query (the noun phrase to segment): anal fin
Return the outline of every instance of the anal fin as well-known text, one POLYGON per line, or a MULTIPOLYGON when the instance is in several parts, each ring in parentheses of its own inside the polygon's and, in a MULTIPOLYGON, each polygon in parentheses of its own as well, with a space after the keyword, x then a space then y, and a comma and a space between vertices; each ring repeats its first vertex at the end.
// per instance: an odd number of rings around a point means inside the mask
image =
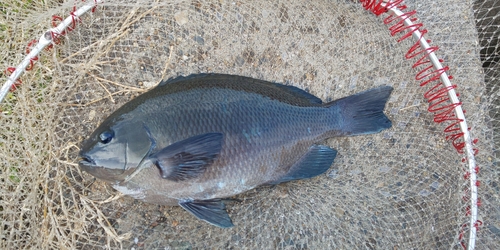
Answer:
POLYGON ((310 178, 314 177, 321 174, 325 172, 329 169, 333 162, 337 154, 337 151, 326 146, 322 145, 314 145, 310 147, 308 152, 304 155, 292 166, 287 174, 279 179, 268 183, 271 184, 278 184, 284 182, 295 180, 310 178))

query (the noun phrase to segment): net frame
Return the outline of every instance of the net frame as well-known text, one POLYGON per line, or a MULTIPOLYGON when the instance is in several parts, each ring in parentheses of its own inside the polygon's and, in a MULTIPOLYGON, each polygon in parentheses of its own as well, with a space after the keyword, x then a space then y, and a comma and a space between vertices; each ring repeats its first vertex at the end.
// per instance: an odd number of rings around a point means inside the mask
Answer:
MULTIPOLYGON (((462 157, 462 161, 468 166, 464 169, 464 178, 469 182, 469 188, 463 198, 469 205, 464 213, 471 218, 469 224, 463 224, 459 229, 459 241, 464 249, 474 249, 478 229, 483 223, 478 217, 478 208, 481 202, 478 196, 478 188, 480 184, 477 175, 479 168, 476 163, 475 156, 478 152, 474 145, 479 141, 471 137, 462 105, 456 92, 457 85, 450 82, 454 78, 448 75, 449 67, 441 65, 444 61, 436 56, 439 47, 430 45, 430 40, 426 39, 427 30, 423 28, 423 24, 418 22, 415 10, 409 12, 403 0, 388 1, 384 0, 359 0, 363 7, 377 16, 384 14, 389 14, 382 22, 388 26, 392 36, 400 35, 398 42, 411 38, 415 39, 414 45, 410 48, 405 56, 408 59, 416 60, 412 67, 418 69, 415 79, 420 82, 420 86, 428 88, 423 96, 429 103, 428 111, 434 115, 434 122, 443 123, 447 126, 444 130, 445 137, 462 157), (469 234, 467 244, 465 233, 469 234)), ((22 83, 19 79, 23 72, 33 69, 35 62, 38 61, 38 56, 43 49, 50 48, 55 44, 59 43, 61 38, 77 27, 80 17, 89 11, 94 12, 102 1, 94 0, 77 9, 76 3, 69 15, 64 19, 58 16, 52 17, 54 27, 46 32, 37 40, 33 40, 28 43, 26 50, 27 57, 16 67, 9 67, 4 72, 10 75, 0 90, 0 103, 9 90, 14 90, 22 83)))
POLYGON ((456 91, 457 85, 450 82, 454 78, 446 73, 451 69, 441 64, 445 61, 438 58, 435 53, 439 50, 439 46, 431 46, 429 41, 425 36, 427 31, 416 17, 417 10, 408 11, 402 0, 391 1, 361 0, 363 7, 376 15, 386 13, 390 15, 384 19, 384 24, 388 25, 392 36, 400 34, 399 42, 412 37, 416 40, 415 44, 410 48, 405 56, 406 59, 417 59, 412 67, 422 69, 416 74, 415 79, 420 82, 420 87, 431 86, 425 93, 424 97, 429 103, 428 111, 434 114, 434 123, 444 123, 448 126, 444 129, 445 136, 459 154, 463 155, 462 162, 466 162, 468 166, 465 170, 464 177, 469 180, 469 189, 467 194, 462 197, 470 203, 465 212, 470 218, 469 225, 463 224, 460 230, 459 237, 460 243, 464 249, 475 249, 477 229, 484 223, 478 217, 478 206, 479 202, 477 189, 480 184, 476 177, 479 169, 475 159, 478 149, 473 145, 478 142, 478 138, 472 139, 470 134, 462 104, 456 91), (469 241, 465 243, 464 231, 467 227, 469 231, 469 241))

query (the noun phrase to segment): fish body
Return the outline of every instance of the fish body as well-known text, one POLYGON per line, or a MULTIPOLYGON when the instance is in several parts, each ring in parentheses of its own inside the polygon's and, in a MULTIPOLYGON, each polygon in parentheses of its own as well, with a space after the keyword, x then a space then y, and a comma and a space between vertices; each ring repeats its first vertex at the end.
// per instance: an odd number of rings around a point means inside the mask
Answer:
POLYGON ((199 218, 220 227, 229 227, 233 225, 225 210, 225 206, 220 199, 242 193, 264 184, 277 184, 282 182, 313 177, 325 172, 331 166, 337 151, 321 144, 326 138, 376 133, 391 127, 391 122, 382 111, 393 88, 384 86, 325 104, 318 98, 298 88, 240 76, 217 74, 202 74, 168 80, 124 105, 107 118, 82 145, 80 167, 95 176, 111 183, 118 191, 146 202, 169 205, 179 205, 199 218))

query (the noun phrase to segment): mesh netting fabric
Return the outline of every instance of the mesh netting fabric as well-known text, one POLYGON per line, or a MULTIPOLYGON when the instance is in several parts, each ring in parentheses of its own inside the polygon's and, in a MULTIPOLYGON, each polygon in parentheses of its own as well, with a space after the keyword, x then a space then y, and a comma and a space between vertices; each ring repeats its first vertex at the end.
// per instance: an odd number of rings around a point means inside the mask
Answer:
MULTIPOLYGON (((182 1, 122 1, 99 2, 93 12, 86 13, 51 49, 42 52, 33 68, 22 76, 22 84, 1 103, 0 178, 1 249, 97 248, 174 249, 227 248, 240 249, 422 249, 461 248, 469 242, 469 184, 466 174, 468 167, 443 131, 447 125, 433 122, 424 94, 430 87, 420 87, 415 75, 420 71, 404 56, 415 41, 407 39, 398 43, 383 23, 383 19, 364 9, 358 1, 214 1, 204 0, 182 1), (237 196, 235 201, 228 204, 228 212, 235 224, 232 229, 220 229, 198 220, 180 208, 147 204, 122 195, 106 184, 81 171, 77 166, 80 142, 109 114, 131 99, 169 77, 208 72, 234 74, 293 85, 306 90, 327 102, 381 85, 392 85, 394 90, 385 111, 393 123, 392 128, 375 135, 329 139, 327 144, 339 152, 330 170, 320 177, 256 189, 237 196)), ((450 67, 473 137, 478 139, 476 160, 480 168, 478 193, 480 200, 476 245, 477 249, 496 249, 500 247, 499 147, 500 113, 498 36, 500 1, 419 0, 405 2, 409 9, 417 11, 419 20, 428 30, 427 37, 441 49, 436 54, 450 67)), ((30 41, 44 33, 57 19, 54 15, 64 17, 86 2, 72 1, 48 1, 41 3, 19 0, 9 0, 1 4, 0 31, 1 66, 7 68, 20 62, 30 41)))

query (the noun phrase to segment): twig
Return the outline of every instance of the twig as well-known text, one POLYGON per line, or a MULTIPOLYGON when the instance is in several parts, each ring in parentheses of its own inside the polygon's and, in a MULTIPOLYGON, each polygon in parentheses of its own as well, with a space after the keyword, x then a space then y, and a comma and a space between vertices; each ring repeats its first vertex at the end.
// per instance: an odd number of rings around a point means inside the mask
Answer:
POLYGON ((90 75, 98 80, 113 84, 114 85, 131 90, 140 92, 144 92, 147 90, 143 89, 130 86, 128 86, 112 81, 102 78, 92 74, 88 74, 90 75))
MULTIPOLYGON (((67 104, 64 106, 79 107, 85 107, 92 104, 96 103, 104 99, 108 98, 108 96, 104 97, 102 97, 89 102, 84 104, 67 104)), ((131 90, 121 90, 116 92, 115 92, 111 94, 113 96, 122 93, 130 91, 131 90)))
POLYGON ((167 77, 166 76, 166 75, 168 67, 171 61, 172 53, 173 55, 173 50, 174 46, 172 44, 169 49, 170 50, 169 52, 169 56, 164 68, 162 72, 162 76, 160 80, 157 84, 158 84, 167 77))
POLYGON ((106 91, 112 103, 115 103, 114 97, 113 99, 111 92, 100 82, 102 81, 97 80, 97 81, 102 88, 106 91))
POLYGON ((421 104, 417 105, 414 105, 399 109, 399 111, 403 111, 414 107, 419 107, 420 105, 421 104))

